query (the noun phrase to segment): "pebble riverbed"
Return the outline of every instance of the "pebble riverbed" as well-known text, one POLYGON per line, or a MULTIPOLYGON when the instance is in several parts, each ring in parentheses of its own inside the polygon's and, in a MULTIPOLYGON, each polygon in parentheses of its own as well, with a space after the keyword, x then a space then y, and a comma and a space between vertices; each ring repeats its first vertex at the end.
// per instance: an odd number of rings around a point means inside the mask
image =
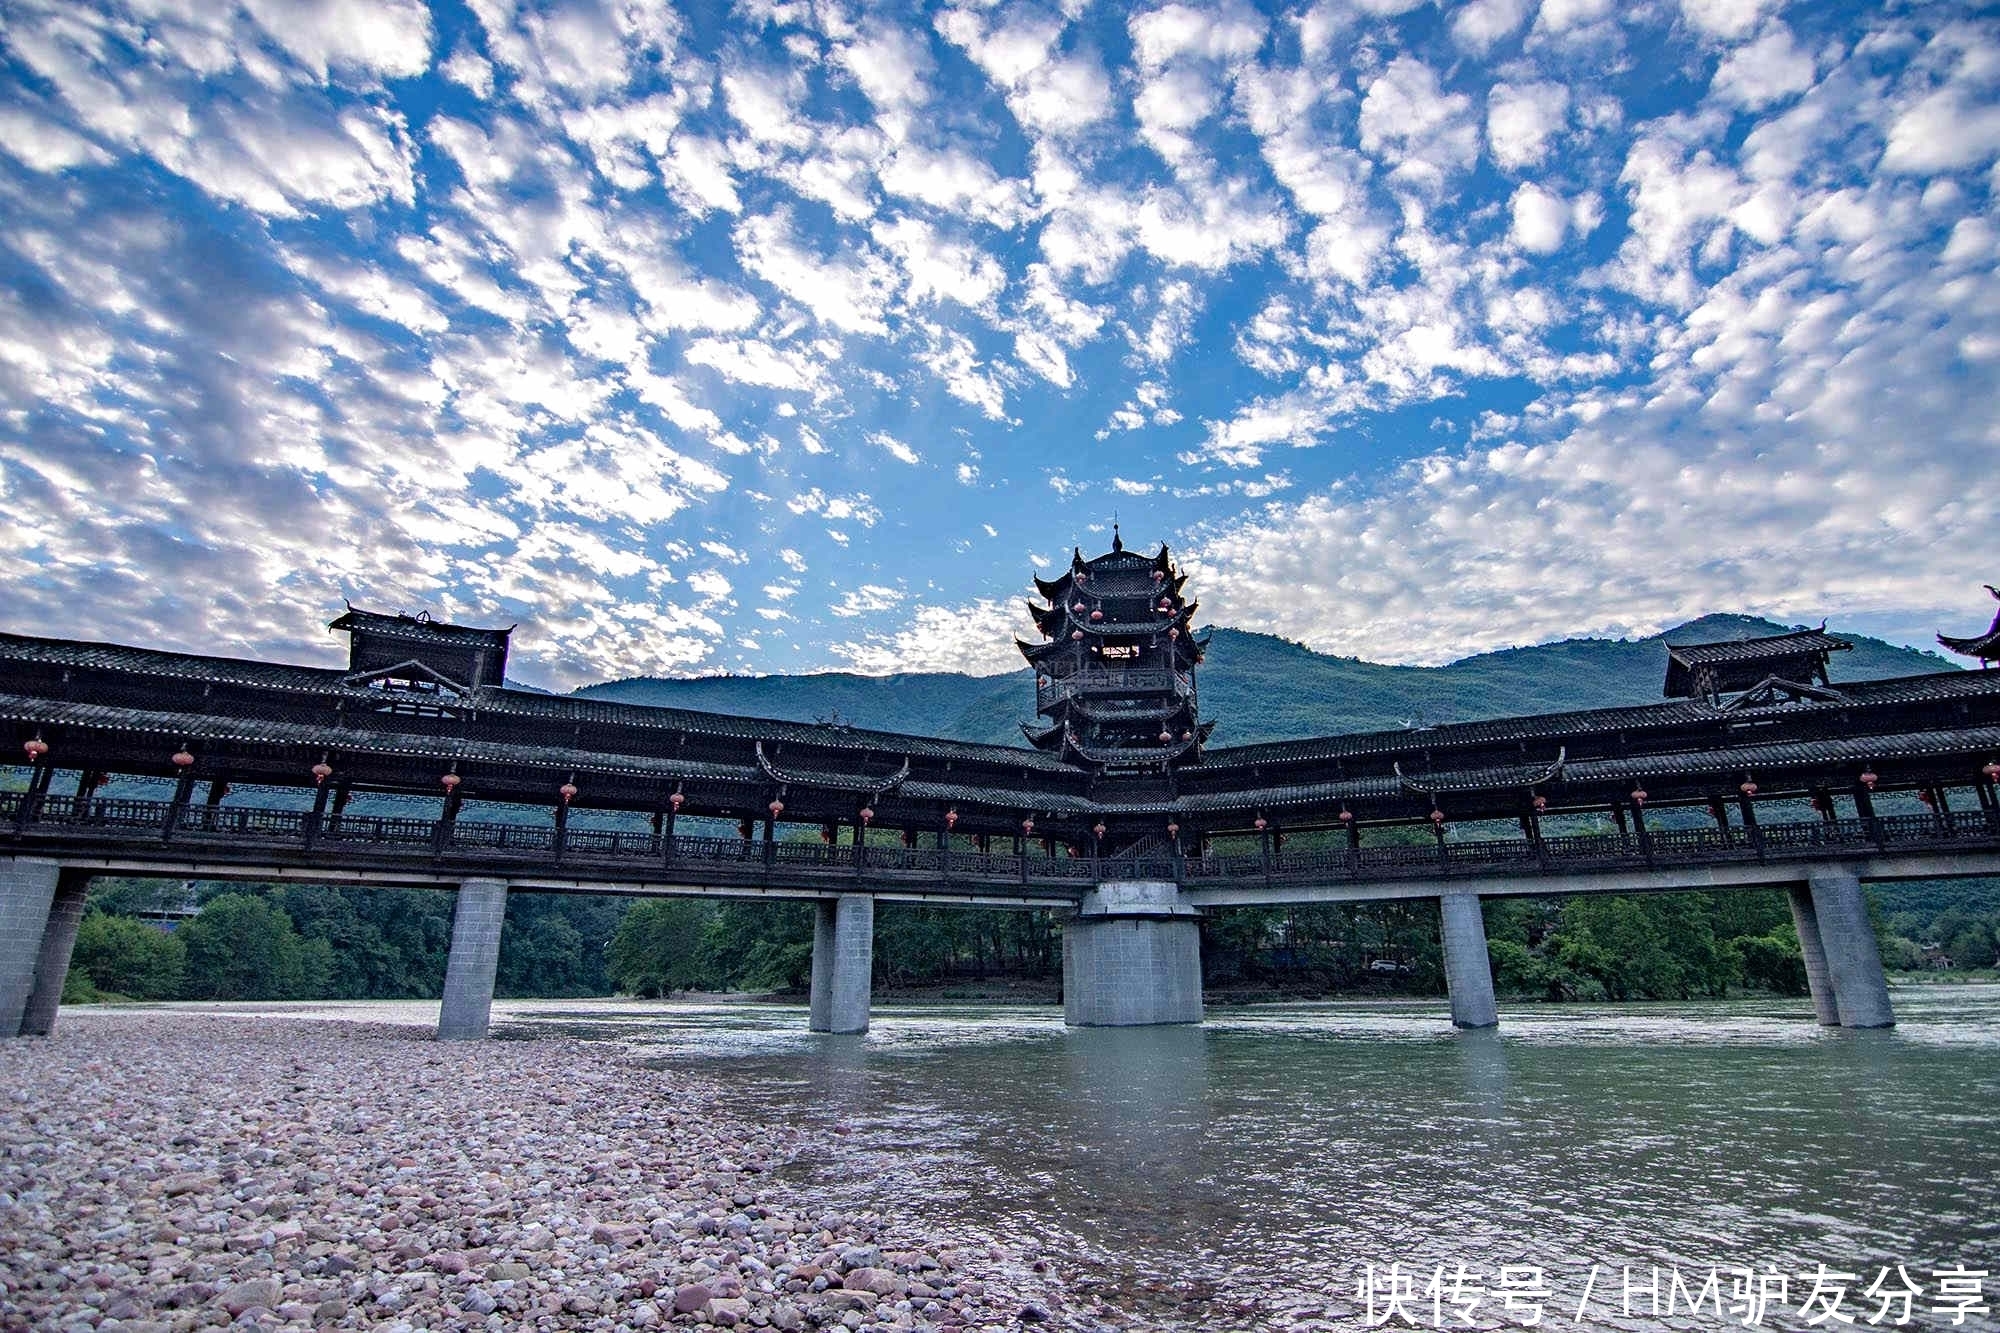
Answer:
POLYGON ((774 1173, 781 1165, 841 1148, 793 1126, 753 1123, 733 1110, 726 1082, 642 1067, 611 1044, 562 1038, 441 1044, 399 1026, 158 1011, 66 1012, 55 1038, 0 1043, 0 1328, 146 1333, 234 1325, 264 1329, 587 1329, 970 1330, 1101 1327, 1125 1322, 1068 1297, 1049 1260, 926 1225, 921 1199, 884 1178, 877 1211, 830 1214, 774 1173))

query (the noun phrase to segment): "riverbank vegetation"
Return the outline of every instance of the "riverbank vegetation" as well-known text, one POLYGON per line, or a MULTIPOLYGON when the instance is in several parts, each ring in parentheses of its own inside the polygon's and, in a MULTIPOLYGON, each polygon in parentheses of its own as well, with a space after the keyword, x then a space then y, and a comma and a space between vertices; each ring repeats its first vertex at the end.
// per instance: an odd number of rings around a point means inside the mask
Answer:
MULTIPOLYGON (((434 997, 441 991, 454 901, 449 893, 307 885, 205 885, 108 879, 97 882, 80 930, 64 999, 402 999, 434 997)), ((1485 913, 1496 987, 1504 997, 1558 1000, 1688 999, 1748 992, 1804 994, 1804 968, 1785 897, 1778 891, 1488 900, 1485 913)), ((497 981, 500 995, 554 998, 628 994, 655 998, 683 991, 802 991, 810 974, 814 912, 797 903, 519 894, 509 900, 497 981)), ((1443 993, 1435 904, 1415 901, 1221 909, 1203 920, 1203 981, 1213 995, 1238 998, 1443 993)), ((1052 912, 939 908, 883 902, 875 918, 877 992, 970 996, 1001 990, 1053 996, 1060 977, 1061 924, 1052 912)), ((2000 952, 2000 882, 1958 881, 1871 889, 1886 966, 1940 977, 1990 973, 2000 952)))

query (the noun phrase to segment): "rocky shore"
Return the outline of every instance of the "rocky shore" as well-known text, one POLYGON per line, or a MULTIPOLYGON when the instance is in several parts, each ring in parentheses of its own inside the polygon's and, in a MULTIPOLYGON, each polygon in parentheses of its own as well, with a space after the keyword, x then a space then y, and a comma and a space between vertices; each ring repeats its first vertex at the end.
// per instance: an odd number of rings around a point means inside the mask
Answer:
MULTIPOLYGON (((839 1148, 793 1126, 751 1123, 733 1111, 725 1084, 631 1063, 612 1045, 563 1038, 439 1045, 413 1029, 354 1023, 149 1012, 66 1013, 56 1038, 0 1044, 0 1328, 135 1333, 237 1325, 267 1329, 589 1329, 968 1330, 1102 1327, 1072 1302, 1046 1262, 925 1227, 919 1199, 880 1213, 822 1213, 807 1190, 772 1175, 782 1164, 839 1148)), ((902 1199, 896 1180, 882 1181, 883 1199, 902 1199)))

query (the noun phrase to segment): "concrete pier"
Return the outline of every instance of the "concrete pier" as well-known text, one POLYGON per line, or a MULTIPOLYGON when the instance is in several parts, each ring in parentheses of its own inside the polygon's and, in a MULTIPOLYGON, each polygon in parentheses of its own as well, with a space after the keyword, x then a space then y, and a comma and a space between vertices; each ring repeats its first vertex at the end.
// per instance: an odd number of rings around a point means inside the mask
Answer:
POLYGON ((1441 937, 1452 1024, 1465 1030, 1496 1027, 1498 1018, 1490 961, 1479 896, 1472 892, 1454 892, 1440 895, 1441 937))
POLYGON ((77 870, 60 871, 37 958, 31 994, 20 1022, 20 1036, 47 1036, 53 1033, 80 922, 83 915, 91 876, 77 870))
POLYGON ((1850 1028, 1883 1028, 1894 1024, 1877 940, 1867 914, 1866 900, 1858 876, 1844 865, 1814 866, 1809 877, 1810 892, 1820 940, 1835 997, 1840 1025, 1850 1028))
POLYGON ((1837 998, 1821 937, 1811 890, 1805 886, 1794 886, 1788 889, 1790 907, 1802 953, 1809 991, 1818 1022, 1823 1026, 1838 1026, 1840 1022, 1837 998))
POLYGON ((1076 915, 1065 922, 1062 948, 1065 1023, 1074 1026, 1136 1026, 1201 1022, 1202 986, 1199 939, 1199 910, 1181 901, 1177 886, 1170 882, 1119 882, 1099 885, 1083 898, 1076 915))
POLYGON ((845 894, 832 902, 820 902, 816 919, 811 979, 809 1030, 837 1034, 860 1034, 868 1031, 871 996, 874 904, 872 894, 845 894))
POLYGON ((35 978, 60 872, 56 861, 26 857, 0 859, 0 1039, 11 1039, 21 1033, 24 1016, 35 988, 35 978))
POLYGON ((505 881, 482 879, 463 881, 458 890, 437 1034, 438 1040, 478 1040, 487 1036, 509 885, 505 881))

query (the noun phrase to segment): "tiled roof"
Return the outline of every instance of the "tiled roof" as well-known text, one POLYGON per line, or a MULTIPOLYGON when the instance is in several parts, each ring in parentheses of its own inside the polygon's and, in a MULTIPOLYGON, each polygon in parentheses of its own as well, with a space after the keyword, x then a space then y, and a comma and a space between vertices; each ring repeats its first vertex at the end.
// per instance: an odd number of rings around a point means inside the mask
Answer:
POLYGON ((1799 630, 1787 634, 1693 644, 1667 644, 1669 656, 1690 667, 1721 663, 1749 662, 1808 653, 1840 651, 1853 648, 1851 642, 1818 630, 1799 630))

